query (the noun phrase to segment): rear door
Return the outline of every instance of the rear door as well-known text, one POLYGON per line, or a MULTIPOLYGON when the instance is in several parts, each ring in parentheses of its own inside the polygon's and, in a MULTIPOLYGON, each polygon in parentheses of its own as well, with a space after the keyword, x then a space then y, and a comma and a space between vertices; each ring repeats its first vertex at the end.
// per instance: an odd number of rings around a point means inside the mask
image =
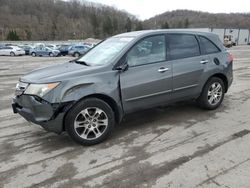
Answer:
POLYGON ((173 68, 173 99, 191 98, 197 95, 199 91, 199 86, 201 78, 202 78, 205 66, 204 65, 210 61, 209 57, 206 55, 201 55, 199 44, 198 40, 196 36, 191 34, 167 34, 167 41, 169 52, 169 60, 171 61, 173 68))
POLYGON ((153 107, 166 102, 171 99, 172 86, 172 70, 171 63, 166 61, 166 50, 165 35, 157 35, 144 38, 128 51, 127 56, 127 62, 129 66, 128 70, 120 74, 120 83, 122 99, 123 105, 125 112, 131 112, 139 109, 143 109, 153 107))

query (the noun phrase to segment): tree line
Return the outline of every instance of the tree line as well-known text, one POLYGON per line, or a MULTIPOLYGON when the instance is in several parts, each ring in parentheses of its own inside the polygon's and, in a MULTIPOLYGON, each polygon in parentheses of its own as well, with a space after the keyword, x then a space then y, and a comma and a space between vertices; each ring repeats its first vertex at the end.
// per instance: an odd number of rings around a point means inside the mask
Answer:
POLYGON ((83 0, 70 0, 66 1, 60 0, 0 0, 0 40, 60 40, 93 38, 97 38, 101 39, 120 33, 138 30, 150 29, 186 28, 200 28, 204 27, 217 28, 250 28, 250 14, 212 14, 198 11, 178 10, 164 13, 143 21, 138 20, 135 16, 124 11, 118 10, 112 7, 90 2, 83 0))
POLYGON ((144 22, 144 27, 147 29, 171 28, 226 28, 241 28, 250 29, 250 14, 248 13, 235 13, 227 14, 223 13, 217 14, 213 14, 205 12, 185 10, 177 10, 173 11, 169 11, 151 18, 145 21, 144 22))
POLYGON ((68 1, 56 0, 0 0, 0 40, 44 40, 59 40, 78 39, 82 39, 91 37, 96 38, 102 38, 123 32, 142 29, 142 23, 134 16, 124 11, 118 10, 112 7, 88 2, 83 0, 70 0, 68 1))

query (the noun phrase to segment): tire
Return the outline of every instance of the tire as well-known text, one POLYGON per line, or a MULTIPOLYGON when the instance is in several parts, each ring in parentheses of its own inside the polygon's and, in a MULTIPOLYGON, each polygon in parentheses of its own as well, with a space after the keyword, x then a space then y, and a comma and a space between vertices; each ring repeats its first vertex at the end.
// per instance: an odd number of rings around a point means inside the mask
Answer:
POLYGON ((34 57, 37 55, 35 54, 37 53, 33 52, 30 54, 34 57))
POLYGON ((53 53, 49 53, 50 58, 51 57, 54 57, 53 53))
POLYGON ((70 137, 76 142, 83 145, 94 145, 106 140, 114 128, 115 124, 115 118, 114 113, 111 107, 105 102, 99 99, 95 98, 89 98, 84 100, 83 100, 76 104, 67 114, 65 118, 65 128, 70 137))
POLYGON ((217 77, 211 77, 213 78, 209 79, 203 88, 202 92, 200 96, 197 100, 198 103, 200 107, 201 107, 208 110, 213 110, 218 108, 221 104, 224 98, 225 90, 225 85, 223 81, 219 78, 217 77))
POLYGON ((79 57, 80 55, 80 53, 76 52, 72 55, 75 57, 79 57))
POLYGON ((15 53, 14 52, 10 52, 10 56, 14 57, 15 55, 15 53))

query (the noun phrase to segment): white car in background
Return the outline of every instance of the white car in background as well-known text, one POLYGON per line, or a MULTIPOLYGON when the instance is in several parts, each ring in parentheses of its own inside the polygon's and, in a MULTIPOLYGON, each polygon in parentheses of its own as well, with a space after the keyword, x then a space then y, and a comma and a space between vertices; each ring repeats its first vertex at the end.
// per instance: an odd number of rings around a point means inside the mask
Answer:
POLYGON ((0 55, 13 56, 25 55, 25 51, 19 47, 17 46, 4 46, 0 47, 0 55))

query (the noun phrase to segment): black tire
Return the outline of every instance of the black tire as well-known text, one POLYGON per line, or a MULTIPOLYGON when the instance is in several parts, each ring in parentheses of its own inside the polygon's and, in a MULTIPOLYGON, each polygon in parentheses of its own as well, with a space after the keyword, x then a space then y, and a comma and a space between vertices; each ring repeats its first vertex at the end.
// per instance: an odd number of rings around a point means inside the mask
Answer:
POLYGON ((15 53, 14 52, 10 52, 10 56, 14 57, 15 55, 15 53))
POLYGON ((50 58, 51 57, 54 57, 53 53, 49 53, 50 58))
POLYGON ((33 52, 30 54, 34 57, 37 55, 35 54, 37 53, 33 52))
POLYGON ((221 104, 224 98, 225 90, 225 85, 221 78, 215 77, 213 77, 208 80, 203 88, 202 92, 200 96, 197 100, 198 103, 201 108, 209 110, 213 110, 218 108, 221 104), (212 90, 212 85, 214 84, 220 84, 221 86, 221 96, 219 100, 214 104, 211 104, 209 101, 209 93, 210 87, 212 90))
MULTIPOLYGON (((105 102, 99 99, 95 98, 89 98, 84 100, 83 100, 76 104, 67 114, 65 118, 65 128, 70 137, 76 142, 81 144, 84 145, 94 145, 99 143, 103 141, 108 138, 108 137, 114 128, 115 124, 115 118, 114 113, 111 107, 105 102), (92 108, 96 108, 100 109, 105 113, 101 114, 106 116, 104 117, 107 117, 107 125, 100 136, 96 138, 92 138, 86 139, 81 137, 79 132, 82 131, 82 136, 84 131, 85 133, 85 129, 89 130, 87 135, 91 134, 95 136, 96 136, 93 130, 91 132, 89 126, 93 126, 89 124, 83 125, 89 128, 85 128, 80 127, 80 128, 75 128, 75 120, 81 116, 80 113, 81 112, 86 109, 90 109, 92 108), (81 128, 82 130, 78 130, 81 128)), ((85 120, 86 115, 82 116, 85 120)), ((91 116, 92 118, 93 120, 93 116, 91 116)))
POLYGON ((80 53, 76 52, 72 55, 75 57, 79 57, 80 55, 80 53))

